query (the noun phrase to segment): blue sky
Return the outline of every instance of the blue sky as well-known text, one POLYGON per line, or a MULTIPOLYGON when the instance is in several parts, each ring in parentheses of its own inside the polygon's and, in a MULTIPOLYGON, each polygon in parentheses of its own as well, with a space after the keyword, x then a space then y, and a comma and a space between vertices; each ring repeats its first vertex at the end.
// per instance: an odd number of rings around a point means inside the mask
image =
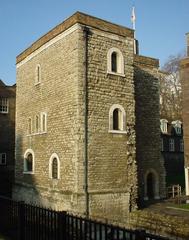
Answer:
POLYGON ((170 55, 174 55, 184 51, 186 43, 185 33, 189 31, 189 0, 29 0, 0 0, 0 77, 6 84, 13 85, 16 81, 16 67, 15 69, 16 56, 29 46, 36 40, 52 28, 77 11, 81 11, 94 16, 131 28, 131 12, 133 4, 135 5, 136 19, 136 36, 140 44, 140 54, 152 57, 159 58, 161 65, 167 60, 170 55))

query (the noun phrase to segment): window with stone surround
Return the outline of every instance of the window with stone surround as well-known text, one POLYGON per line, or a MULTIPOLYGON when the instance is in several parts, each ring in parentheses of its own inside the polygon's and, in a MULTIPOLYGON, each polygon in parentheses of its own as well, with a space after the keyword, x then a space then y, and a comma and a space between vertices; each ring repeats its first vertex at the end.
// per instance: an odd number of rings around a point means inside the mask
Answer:
POLYGON ((36 67, 35 72, 35 85, 37 85, 41 83, 41 67, 39 63, 36 67))
POLYGON ((173 138, 170 138, 169 141, 169 151, 173 152, 174 150, 175 152, 175 143, 173 138))
POLYGON ((39 129, 40 131, 39 126, 40 126, 39 123, 39 115, 36 115, 35 118, 35 132, 38 133, 39 133, 39 129))
POLYGON ((180 139, 180 152, 184 152, 184 143, 183 139, 180 139))
POLYGON ((116 133, 126 133, 126 114, 124 108, 122 106, 118 104, 113 104, 109 111, 109 132, 116 133))
POLYGON ((29 149, 25 152, 24 157, 24 174, 33 174, 34 172, 34 153, 32 149, 29 149))
POLYGON ((7 115, 8 111, 8 99, 3 97, 0 97, 0 113, 6 113, 7 115))
POLYGON ((122 52, 117 48, 112 48, 108 50, 107 57, 107 72, 108 74, 112 74, 116 75, 125 76, 124 73, 124 60, 122 52))
POLYGON ((0 153, 0 165, 6 165, 6 153, 0 153))
POLYGON ((173 120, 172 124, 174 128, 177 135, 181 135, 182 131, 182 122, 178 120, 174 121, 173 120))
POLYGON ((49 163, 49 177, 52 179, 59 179, 60 177, 60 161, 58 155, 55 153, 53 153, 50 158, 49 163))
POLYGON ((47 131, 47 114, 44 112, 42 112, 41 115, 41 133, 46 133, 47 131))
POLYGON ((168 121, 165 119, 161 119, 160 122, 160 126, 162 134, 163 133, 167 133, 167 125, 168 121))

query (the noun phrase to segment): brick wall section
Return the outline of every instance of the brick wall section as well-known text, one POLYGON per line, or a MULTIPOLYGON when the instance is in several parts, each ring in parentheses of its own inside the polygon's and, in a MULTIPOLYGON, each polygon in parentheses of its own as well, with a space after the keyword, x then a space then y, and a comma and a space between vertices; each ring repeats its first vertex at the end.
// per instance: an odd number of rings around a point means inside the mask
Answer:
POLYGON ((8 99, 9 106, 9 110, 8 114, 0 113, 0 153, 6 153, 7 160, 6 158, 6 160, 7 164, 4 166, 0 166, 0 190, 1 194, 4 194, 10 196, 11 194, 11 189, 13 181, 14 171, 15 156, 14 152, 15 146, 15 104, 16 86, 7 86, 0 81, 0 97, 3 97, 8 99))
POLYGON ((189 168, 189 125, 188 121, 189 117, 189 109, 188 105, 189 99, 189 93, 188 95, 189 89, 189 58, 188 58, 181 60, 180 69, 181 78, 182 90, 182 96, 183 102, 182 100, 183 106, 183 112, 182 116, 183 116, 184 140, 184 146, 185 162, 185 166, 188 166, 189 168))
POLYGON ((188 95, 189 89, 189 57, 188 57, 180 61, 180 74, 182 90, 182 109, 183 109, 182 113, 183 123, 184 141, 184 152, 185 170, 185 178, 186 190, 186 194, 189 195, 189 121, 188 123, 189 115, 189 109, 188 105, 189 99, 189 93, 188 95))
POLYGON ((145 180, 147 172, 153 170, 157 173, 157 178, 156 184, 159 180, 159 188, 157 184, 157 190, 156 197, 165 197, 165 171, 164 167, 163 162, 160 155, 160 127, 159 104, 159 92, 158 69, 158 60, 153 59, 139 56, 135 56, 134 62, 135 66, 134 74, 135 86, 136 115, 136 156, 138 168, 139 194, 140 201, 144 197, 146 197, 145 189, 147 186, 146 180, 145 180))

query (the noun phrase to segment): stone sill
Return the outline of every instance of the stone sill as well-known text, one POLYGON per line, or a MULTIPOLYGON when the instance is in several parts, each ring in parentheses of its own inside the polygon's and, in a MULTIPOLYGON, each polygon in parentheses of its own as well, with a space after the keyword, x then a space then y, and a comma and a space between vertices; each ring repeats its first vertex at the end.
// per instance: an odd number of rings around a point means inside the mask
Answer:
POLYGON ((116 134, 127 134, 127 131, 117 130, 110 130, 107 132, 111 133, 116 134))
POLYGON ((41 83, 42 82, 38 82, 33 85, 37 86, 41 84, 41 83))
POLYGON ((24 171, 23 174, 27 174, 34 175, 34 172, 26 171, 24 171))
POLYGON ((107 75, 113 75, 118 76, 125 77, 125 74, 121 73, 114 72, 108 71, 107 70, 107 75))
POLYGON ((10 112, 0 112, 0 114, 8 114, 10 112))
POLYGON ((46 132, 41 132, 39 133, 27 134, 28 138, 30 136, 43 135, 48 133, 46 132))

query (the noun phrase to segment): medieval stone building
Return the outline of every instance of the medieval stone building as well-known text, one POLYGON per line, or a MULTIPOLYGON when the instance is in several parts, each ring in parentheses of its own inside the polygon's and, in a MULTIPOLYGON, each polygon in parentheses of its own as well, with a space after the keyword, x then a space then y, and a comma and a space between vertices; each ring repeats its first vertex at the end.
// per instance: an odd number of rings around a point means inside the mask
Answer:
POLYGON ((16 156, 16 180, 14 190, 14 198, 28 202, 33 202, 58 209, 89 215, 96 218, 117 219, 123 218, 131 211, 137 208, 137 201, 146 200, 150 198, 158 199, 165 196, 165 173, 162 161, 160 157, 159 102, 158 68, 159 64, 158 60, 134 54, 134 31, 130 29, 78 12, 43 36, 17 57, 17 93, 16 156))
POLYGON ((185 36, 187 36, 187 54, 186 58, 182 59, 180 63, 180 73, 182 89, 182 103, 183 101, 182 109, 183 109, 182 113, 184 130, 184 148, 185 168, 185 183, 186 195, 189 195, 189 103, 188 105, 189 101, 189 33, 185 36))
POLYGON ((15 103, 16 87, 15 85, 11 86, 8 86, 4 84, 2 80, 0 80, 0 195, 11 196, 12 191, 12 187, 14 176, 14 172, 15 154, 14 156, 15 148, 15 103))

